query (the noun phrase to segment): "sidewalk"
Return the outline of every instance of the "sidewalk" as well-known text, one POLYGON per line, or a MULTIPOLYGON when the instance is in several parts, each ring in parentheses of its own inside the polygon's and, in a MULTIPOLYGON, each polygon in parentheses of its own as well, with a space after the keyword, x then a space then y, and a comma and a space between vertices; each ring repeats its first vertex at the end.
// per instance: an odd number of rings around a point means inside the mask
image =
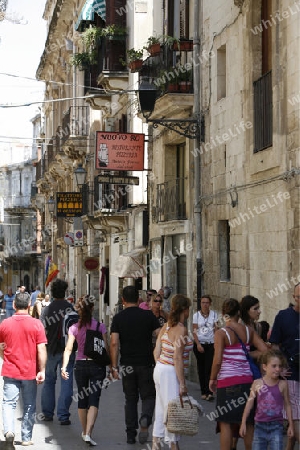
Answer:
MULTIPOLYGON (((101 450, 114 450, 118 449, 135 450, 151 450, 151 428, 150 431, 149 441, 144 445, 137 443, 133 445, 126 444, 126 437, 124 419, 124 398, 121 381, 117 381, 110 384, 107 389, 104 389, 101 396, 99 413, 93 434, 93 439, 99 444, 95 448, 101 450)), ((28 448, 47 450, 70 449, 74 450, 87 448, 87 444, 81 440, 81 426, 78 418, 77 409, 77 404, 73 402, 71 408, 71 426, 61 426, 55 415, 53 422, 42 422, 38 418, 41 411, 40 402, 41 386, 38 387, 37 412, 37 419, 34 426, 33 435, 34 446, 28 448)), ((192 437, 186 436, 182 437, 180 445, 181 450, 219 449, 219 436, 215 434, 215 423, 204 416, 200 420, 200 430, 198 435, 192 437)), ((16 421, 16 426, 15 430, 16 434, 15 443, 16 448, 21 448, 20 425, 21 415, 18 407, 15 415, 16 421)), ((199 401, 200 395, 200 389, 196 383, 187 382, 189 394, 199 401)), ((204 408, 206 414, 214 410, 214 402, 200 401, 204 408)), ((3 442, 2 410, 0 414, 1 420, 1 439, 3 442)), ((2 402, 3 381, 1 377, 0 381, 1 397, 0 401, 2 402)), ((74 393, 78 392, 74 381, 75 390, 74 393)), ((242 444, 239 448, 243 448, 242 444)), ((169 447, 165 446, 165 450, 169 447)))

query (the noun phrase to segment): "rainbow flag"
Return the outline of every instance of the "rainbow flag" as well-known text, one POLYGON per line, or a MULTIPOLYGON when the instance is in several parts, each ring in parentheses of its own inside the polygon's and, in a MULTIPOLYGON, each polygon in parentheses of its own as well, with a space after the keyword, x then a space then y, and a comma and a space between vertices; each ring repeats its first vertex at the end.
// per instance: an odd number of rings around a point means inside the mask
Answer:
POLYGON ((57 265, 51 261, 50 264, 45 284, 46 288, 52 280, 56 277, 59 272, 57 265))

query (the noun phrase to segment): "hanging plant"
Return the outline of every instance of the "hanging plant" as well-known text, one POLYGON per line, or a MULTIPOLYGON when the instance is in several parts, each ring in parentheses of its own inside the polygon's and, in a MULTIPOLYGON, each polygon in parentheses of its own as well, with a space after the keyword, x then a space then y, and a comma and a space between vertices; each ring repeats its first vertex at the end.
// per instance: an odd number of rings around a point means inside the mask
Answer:
POLYGON ((112 24, 107 26, 101 30, 101 33, 103 37, 106 37, 111 40, 124 40, 127 34, 127 28, 114 24, 112 24))
POLYGON ((93 65, 97 64, 97 58, 95 50, 94 52, 88 52, 76 53, 70 57, 70 64, 79 68, 79 70, 84 70, 88 68, 93 65))
POLYGON ((93 27, 89 27, 82 33, 81 38, 85 48, 88 52, 91 52, 96 49, 103 35, 102 32, 103 31, 101 28, 93 27))

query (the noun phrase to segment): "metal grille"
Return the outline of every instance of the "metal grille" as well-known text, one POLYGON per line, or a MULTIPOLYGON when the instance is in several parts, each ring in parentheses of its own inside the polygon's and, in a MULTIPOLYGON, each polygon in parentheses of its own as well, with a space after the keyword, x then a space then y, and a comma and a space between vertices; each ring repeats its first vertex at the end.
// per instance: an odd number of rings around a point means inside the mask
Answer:
POLYGON ((182 178, 177 178, 177 179, 160 184, 157 185, 156 215, 157 221, 160 222, 164 221, 186 219, 185 189, 184 184, 185 180, 182 178))
POLYGON ((273 127, 272 106, 272 72, 270 71, 253 83, 254 91, 254 152, 258 152, 268 147, 272 146, 273 127))

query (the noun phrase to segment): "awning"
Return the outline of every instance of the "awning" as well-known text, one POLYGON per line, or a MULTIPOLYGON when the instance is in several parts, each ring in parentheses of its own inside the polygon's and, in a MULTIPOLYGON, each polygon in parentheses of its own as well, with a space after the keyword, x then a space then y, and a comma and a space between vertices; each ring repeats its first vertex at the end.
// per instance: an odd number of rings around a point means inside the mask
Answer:
POLYGON ((113 265, 112 269, 109 274, 116 276, 120 278, 133 278, 146 277, 147 273, 146 272, 146 267, 143 263, 143 256, 146 252, 146 248, 141 248, 133 249, 133 250, 118 257, 113 265))
POLYGON ((97 13, 105 22, 106 18, 106 0, 87 0, 81 11, 78 19, 75 25, 75 30, 79 30, 78 29, 82 21, 93 21, 94 19, 94 14, 97 13))

